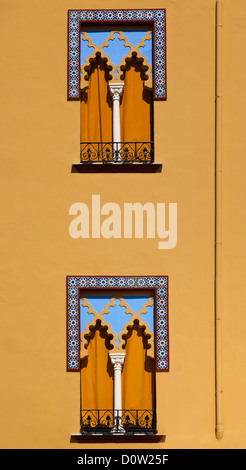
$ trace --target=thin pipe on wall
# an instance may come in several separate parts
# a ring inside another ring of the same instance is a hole
[[[215,388],[216,410],[216,427],[215,431],[217,439],[222,439],[224,430],[223,421],[223,409],[222,396],[223,392],[222,385],[222,294],[221,290],[222,274],[222,0],[216,0],[216,86],[215,109]]]

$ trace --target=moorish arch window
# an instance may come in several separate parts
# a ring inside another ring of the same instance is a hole
[[[133,164],[150,165],[155,163],[154,146],[153,105],[155,100],[166,100],[165,18],[165,10],[115,10],[111,11],[105,10],[97,11],[79,10],[69,12],[69,43],[68,98],[80,100],[81,112],[80,164]]]
[[[147,28],[143,29],[124,30],[118,29],[111,31],[104,28],[95,30],[82,31],[81,51],[83,51],[81,73],[81,162],[102,162],[111,163],[134,162],[153,163],[152,95],[152,45],[151,32]]]
[[[80,371],[81,390],[80,423],[80,433],[85,436],[98,434],[125,435],[133,434],[152,435],[157,434],[156,410],[156,372],[169,370],[168,345],[168,280],[166,276],[155,277],[82,277],[73,276],[67,278],[68,322],[68,363],[68,370]]]

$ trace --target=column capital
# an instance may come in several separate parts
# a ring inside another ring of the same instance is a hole
[[[110,358],[112,365],[113,363],[114,370],[120,369],[121,371],[122,365],[123,367],[125,357],[125,353],[109,353]]]
[[[112,96],[113,100],[119,100],[123,92],[124,85],[123,81],[122,83],[111,83],[109,82],[108,84],[110,92]]]

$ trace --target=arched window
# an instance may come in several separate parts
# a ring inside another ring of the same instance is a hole
[[[129,330],[126,339],[124,366],[122,372],[122,405],[123,409],[138,409],[143,410],[147,409],[152,410],[155,408],[155,365],[153,357],[148,356],[147,351],[149,347],[148,340],[144,334],[144,331],[137,321]]]
[[[121,133],[123,141],[134,141],[139,142],[152,140],[153,136],[152,121],[152,90],[147,88],[144,86],[145,72],[142,61],[138,61],[136,57],[132,57],[130,61],[128,61],[124,70],[124,91],[121,104]]]
[[[157,433],[156,410],[156,388],[155,379],[156,373],[169,371],[168,280],[168,276],[67,276],[67,371],[80,371],[81,379],[81,395],[80,434],[73,437],[80,442],[89,439],[91,435],[103,434],[112,436],[112,439],[119,439],[114,435],[120,433],[123,437],[136,434],[136,439],[141,438],[156,442],[163,438]]]
[[[81,299],[81,322],[82,326],[81,347],[81,433],[88,433],[109,432],[113,433],[142,432],[155,432],[155,383],[154,334],[153,330],[154,320],[154,301],[153,294],[148,293],[133,295],[129,292],[118,294],[112,291],[110,295],[88,294]]]
[[[88,29],[82,33],[81,46],[81,163],[131,163],[135,162],[146,163],[153,163],[153,143],[152,108],[153,102],[152,81],[152,32],[146,28],[132,30],[102,30]]]
[[[87,350],[89,354],[81,359],[81,408],[86,410],[105,409],[113,409],[113,368],[109,356],[110,344],[109,337],[105,328],[104,329],[99,321],[92,329],[89,334]]]
[[[88,79],[88,86],[81,91],[81,142],[103,142],[105,141],[112,142],[112,99],[108,88],[109,72],[104,61],[101,58],[99,54],[91,66]]]

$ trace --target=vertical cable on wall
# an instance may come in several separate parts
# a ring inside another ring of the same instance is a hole
[[[216,439],[222,439],[224,428],[223,424],[222,381],[222,294],[221,290],[222,274],[222,0],[216,0],[216,85],[215,108],[215,388],[216,410]]]

